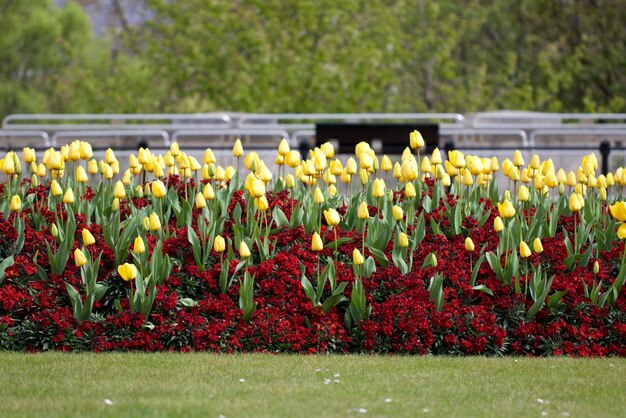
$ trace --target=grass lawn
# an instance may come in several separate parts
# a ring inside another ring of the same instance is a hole
[[[25,354],[0,352],[0,417],[53,416],[101,416],[105,417],[170,416],[196,417],[323,416],[421,416],[592,417],[625,416],[626,359],[512,358],[480,358],[341,356],[172,354]]]

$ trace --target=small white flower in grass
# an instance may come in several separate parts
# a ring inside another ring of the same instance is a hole
[[[331,380],[327,378],[324,379],[324,384],[327,385],[331,383]]]
[[[340,377],[340,375],[341,374],[337,373],[335,374],[334,375],[335,379],[336,378]]]
[[[616,367],[612,364],[609,364],[610,369],[611,368],[612,368]]]
[[[366,408],[359,408],[358,411],[358,413],[365,414],[368,412]]]
[[[423,413],[427,413],[431,411],[430,410],[429,408],[423,408],[422,411]]]
[[[570,413],[565,411],[563,413],[562,411],[562,416],[565,416],[566,417],[570,416]]]
[[[392,398],[387,398],[383,401],[386,403],[390,403],[392,402]]]
[[[320,372],[321,370],[322,369],[319,368],[315,369],[315,372]]]
[[[246,380],[244,378],[242,378],[238,380],[240,381],[238,382],[244,383]]]
[[[113,405],[113,401],[109,399],[105,399],[104,402],[107,405]]]
[[[341,381],[338,379],[334,379],[333,381],[334,383],[338,383]]]
[[[541,416],[547,416],[548,414],[548,412],[544,411],[542,411],[541,414]]]
[[[539,398],[537,398],[537,402],[540,404],[543,404],[545,401],[543,399]]]

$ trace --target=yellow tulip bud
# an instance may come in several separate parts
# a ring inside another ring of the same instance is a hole
[[[465,250],[469,252],[473,252],[475,250],[475,246],[471,237],[466,237],[465,241],[464,242]]]
[[[356,248],[353,251],[352,258],[353,256],[353,264],[356,265],[362,265],[364,262],[365,261],[363,256],[360,251]]]
[[[136,278],[137,274],[137,270],[135,266],[135,265],[129,263],[125,263],[123,264],[118,266],[118,272],[121,277],[124,281],[130,281]]]
[[[385,184],[383,179],[375,179],[373,183],[372,190],[372,196],[375,198],[379,198],[385,195]]]
[[[112,203],[111,208],[113,212],[117,212],[119,209],[120,205],[120,201],[118,198],[114,198]]]
[[[515,214],[515,209],[511,202],[507,199],[505,199],[503,203],[498,202],[498,209],[499,213],[502,218],[511,218],[516,215]]]
[[[326,221],[329,226],[334,226],[338,225],[341,219],[339,214],[336,210],[331,208],[332,209],[324,210],[323,213]]]
[[[425,145],[424,139],[419,131],[416,130],[410,133],[410,144],[411,148],[416,149],[418,149],[424,147]]]
[[[152,231],[160,230],[162,226],[159,218],[157,214],[153,212],[150,216],[149,219],[149,230]]]
[[[261,211],[265,211],[269,209],[269,204],[266,195],[264,195],[254,200],[255,207]]]
[[[206,200],[203,194],[202,193],[198,193],[196,196],[195,201],[195,207],[198,209],[202,209],[206,207]]]
[[[504,229],[504,225],[501,217],[499,216],[497,216],[494,220],[494,229],[496,233],[500,232]]]
[[[288,167],[293,168],[295,168],[300,165],[300,155],[298,151],[291,150],[285,157],[285,163]]]
[[[247,258],[251,256],[251,253],[249,248],[247,244],[243,241],[241,241],[239,247],[239,253],[241,258]]]
[[[74,194],[71,188],[68,188],[63,197],[62,201],[66,204],[71,204],[74,202],[75,198],[74,199]]]
[[[283,138],[279,144],[278,150],[278,154],[283,157],[284,157],[290,152],[290,148],[288,143],[286,139]]]
[[[622,223],[618,229],[618,230],[617,234],[619,239],[626,239],[626,223]]]
[[[396,221],[400,221],[403,219],[404,215],[403,209],[400,206],[394,205],[392,209],[392,213],[393,217]]]
[[[531,255],[531,251],[527,244],[523,241],[521,241],[519,249],[520,256],[523,258],[526,258],[530,256]]]
[[[386,155],[385,154],[382,158],[381,163],[381,170],[385,172],[388,172],[392,170],[393,169],[393,165],[391,159]]]
[[[164,184],[161,180],[156,180],[152,182],[151,187],[151,191],[153,195],[157,198],[162,198],[166,196],[167,192],[166,188]]]
[[[141,236],[137,236],[134,241],[133,249],[133,253],[140,254],[145,252],[145,245],[143,240]]]
[[[286,184],[289,189],[292,189],[295,185],[295,179],[293,175],[291,174],[287,174],[286,179]]]
[[[15,195],[11,198],[9,206],[10,210],[11,211],[16,212],[16,213],[21,211],[21,208],[22,204],[21,199],[19,195]]]
[[[314,251],[319,251],[323,250],[323,243],[321,239],[321,238],[317,232],[314,232],[311,243],[311,250]]]
[[[540,238],[535,238],[533,242],[533,249],[535,252],[539,254],[543,252],[543,248],[542,243]]]
[[[408,198],[412,198],[416,196],[416,190],[413,184],[414,183],[407,183],[405,187],[405,196]]]
[[[626,202],[622,201],[618,201],[614,204],[609,206],[609,210],[614,219],[621,221],[619,222],[626,222]]]
[[[217,235],[214,239],[213,248],[215,252],[220,253],[224,251],[225,251],[225,242],[224,238],[220,235]]]
[[[22,154],[23,160],[26,164],[30,164],[36,160],[35,150],[32,148],[24,147],[22,151],[24,152]]]
[[[598,260],[597,259],[594,263],[593,268],[593,274],[596,275],[600,272],[599,271],[600,268]]]
[[[83,228],[81,234],[82,232],[83,245],[87,246],[95,244],[95,239],[89,230],[85,228]]]
[[[523,202],[524,202],[528,201],[530,197],[530,193],[528,187],[524,186],[526,185],[521,185],[518,192],[518,201]]]
[[[172,156],[173,157],[177,157],[181,154],[180,149],[178,143],[174,142],[175,143],[171,143],[170,148],[170,153]]]
[[[123,182],[118,180],[115,185],[113,194],[115,198],[117,198],[121,200],[125,198],[126,197],[126,193],[125,188]]]
[[[577,193],[572,193],[569,200],[569,208],[571,212],[577,212],[581,210],[582,206],[576,194]]]
[[[409,243],[409,241],[407,235],[403,232],[402,231],[399,235],[398,240],[400,247],[404,248],[408,247]]]
[[[358,210],[358,214],[357,214],[359,219],[365,219],[369,218],[368,206],[367,205],[365,202],[362,202],[359,207]]]
[[[77,267],[81,267],[87,263],[87,259],[84,253],[81,249],[76,248],[74,252],[74,258],[75,264]]]
[[[524,161],[521,151],[517,150],[514,152],[513,161],[513,165],[517,167],[523,166],[525,164]]]
[[[315,203],[320,204],[324,202],[324,196],[319,187],[316,187],[314,194],[314,199]]]
[[[242,144],[239,138],[237,138],[232,150],[232,155],[237,158],[243,155],[244,152]]]
[[[347,174],[352,175],[356,174],[357,172],[357,165],[355,160],[353,157],[349,157],[346,163],[345,170]]]
[[[86,160],[90,159],[93,155],[92,147],[91,146],[88,142],[82,141],[81,140],[79,147],[80,158],[84,160]]]

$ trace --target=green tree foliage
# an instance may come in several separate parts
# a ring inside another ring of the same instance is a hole
[[[132,4],[148,7],[150,19],[135,27],[122,16],[119,30],[109,31],[105,37],[94,38],[85,10],[73,2],[59,9],[49,0],[0,0],[0,25],[6,29],[0,32],[0,115],[19,112],[200,112],[218,110],[261,112],[468,112],[503,108],[569,112],[626,112],[626,8],[621,0],[315,0],[132,0]],[[115,1],[117,13],[123,13],[123,1]],[[83,6],[96,0],[79,0]]]

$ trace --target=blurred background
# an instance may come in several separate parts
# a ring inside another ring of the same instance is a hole
[[[425,112],[468,112],[509,109],[555,112],[626,112],[626,2],[615,0],[233,0],[0,0],[0,118],[13,113],[149,113],[229,111],[266,113]]]

